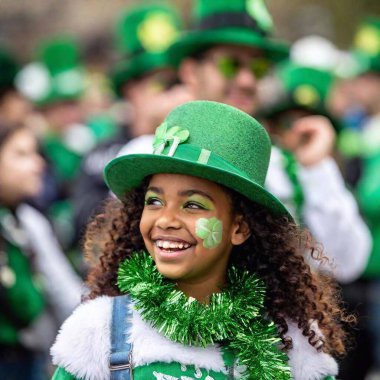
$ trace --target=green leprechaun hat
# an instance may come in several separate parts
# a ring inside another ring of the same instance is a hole
[[[150,175],[160,173],[173,173],[190,175],[207,179],[232,189],[267,208],[275,214],[291,217],[283,204],[264,188],[264,183],[267,173],[271,150],[270,138],[265,130],[257,121],[247,114],[233,107],[221,103],[206,101],[192,101],[184,104],[174,109],[157,129],[153,146],[154,154],[134,154],[121,156],[111,161],[105,168],[105,180],[108,186],[121,199],[125,193],[141,184],[144,178]]]
[[[380,72],[380,18],[368,18],[360,24],[354,37],[353,46],[353,53],[359,67],[358,74],[369,71]]]
[[[275,90],[271,91],[268,99],[264,99],[262,108],[259,112],[260,116],[269,117],[274,117],[279,114],[288,110],[295,109],[301,109],[316,114],[325,116],[329,118],[337,130],[341,129],[339,122],[331,116],[326,108],[326,102],[335,79],[332,73],[328,71],[306,66],[301,66],[290,61],[286,61],[277,66],[272,81],[276,81]],[[269,85],[273,88],[273,83]]]
[[[117,49],[122,59],[115,65],[111,71],[111,76],[116,93],[120,95],[121,86],[131,79],[138,78],[151,71],[166,67],[174,67],[167,53],[167,49],[179,35],[182,24],[178,15],[171,7],[164,5],[146,5],[129,10],[121,16],[116,26],[115,35]]]
[[[215,1],[205,0],[197,0],[194,12],[194,18],[192,30],[184,34],[169,49],[170,54],[176,62],[180,61],[184,58],[195,54],[215,45],[228,44],[247,46],[260,49],[269,60],[276,62],[288,57],[288,47],[283,43],[269,38],[272,32],[273,24],[271,17],[264,3],[264,0],[219,0]]]
[[[37,106],[44,106],[61,101],[76,100],[80,98],[85,88],[85,71],[81,63],[78,46],[75,40],[69,36],[59,36],[42,42],[37,50],[37,61],[30,64],[24,67],[18,76],[17,81],[17,85],[21,92],[34,102]]]
[[[13,57],[8,51],[1,47],[0,48],[0,92],[14,87],[14,80],[19,69],[19,65]]]

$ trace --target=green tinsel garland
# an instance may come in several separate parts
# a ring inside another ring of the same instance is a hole
[[[175,284],[162,276],[158,271],[151,257],[146,252],[133,254],[131,258],[124,261],[119,267],[118,282],[119,289],[123,292],[129,293],[135,302],[135,307],[140,311],[142,318],[170,340],[192,346],[205,346],[228,340],[230,348],[236,353],[240,365],[245,365],[247,369],[243,378],[247,380],[287,380],[291,378],[290,369],[287,363],[287,356],[277,348],[280,341],[276,326],[263,318],[265,289],[262,281],[247,272],[239,271],[233,268],[229,272],[229,287],[221,293],[216,293],[211,296],[209,304],[202,304],[176,289]]]

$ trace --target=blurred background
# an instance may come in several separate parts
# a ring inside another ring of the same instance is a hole
[[[112,0],[108,1],[100,0],[79,1],[73,0],[60,1],[50,0],[34,0],[30,3],[23,0],[0,0],[0,39],[11,44],[13,48],[21,58],[26,59],[32,54],[34,46],[40,39],[49,35],[69,32],[77,35],[83,46],[85,54],[91,59],[98,53],[100,58],[106,60],[111,56],[111,26],[115,20],[115,15],[129,5],[135,5],[143,2],[134,0]],[[360,0],[349,3],[345,1],[319,0],[268,0],[266,3],[273,17],[276,27],[275,34],[291,42],[305,35],[317,33],[329,39],[341,48],[349,48],[355,28],[364,16],[380,14],[380,3],[376,0]],[[191,0],[173,0],[169,1],[178,8],[186,21],[189,17],[191,6]]]
[[[106,163],[122,152],[134,153],[151,147],[152,133],[173,107],[192,99],[186,79],[167,51],[149,50],[139,33],[143,18],[122,19],[133,6],[170,3],[183,19],[184,29],[190,29],[193,0],[144,1],[130,0],[0,0],[0,380],[46,380],[53,372],[49,351],[60,325],[89,292],[83,281],[103,248],[101,235],[96,250],[86,263],[83,257],[83,241],[87,223],[110,194],[103,180],[103,170]],[[353,330],[348,359],[341,361],[341,372],[338,378],[344,380],[380,380],[380,0],[265,0],[274,23],[273,36],[291,45],[291,57],[285,63],[267,62],[250,70],[255,88],[249,93],[258,108],[244,111],[261,118],[279,151],[280,175],[286,178],[289,200],[280,198],[301,222],[306,221],[307,193],[319,186],[316,209],[320,213],[314,226],[306,224],[328,250],[339,269],[328,273],[342,286],[344,303],[359,319]],[[313,137],[327,147],[322,166],[329,160],[327,174],[318,178],[307,172],[295,149],[310,142]],[[328,117],[327,135],[320,130],[313,136],[296,136],[298,147],[285,146],[298,117],[321,115]],[[159,20],[147,31],[148,41],[159,46],[163,35],[175,38],[180,35],[181,23],[173,16],[170,28]],[[233,79],[243,67],[232,60],[229,67],[217,67],[226,82]],[[156,68],[149,59],[161,52],[167,61]],[[164,50],[175,40],[168,40]],[[285,193],[281,182],[280,196]],[[323,238],[317,235],[323,229]]]

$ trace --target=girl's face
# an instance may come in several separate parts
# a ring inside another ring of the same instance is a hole
[[[145,204],[140,224],[140,229],[146,248],[154,260],[159,271],[166,277],[176,281],[180,289],[201,285],[206,289],[217,290],[224,284],[227,265],[233,246],[241,244],[248,238],[249,234],[248,228],[240,216],[233,214],[229,197],[220,186],[207,180],[191,176],[172,174],[157,174],[151,178],[145,196]]]
[[[37,151],[37,142],[35,137],[29,129],[24,128],[17,131],[10,136],[1,147],[0,154],[0,202],[9,206],[15,206],[26,198],[36,196],[41,189],[42,185],[42,176],[44,168],[44,161]]]

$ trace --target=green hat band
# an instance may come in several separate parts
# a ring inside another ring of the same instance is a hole
[[[251,30],[261,36],[265,37],[267,34],[258,24],[256,20],[247,13],[243,12],[229,13],[218,13],[212,14],[206,17],[199,20],[195,27],[196,30],[212,30],[226,28],[246,28]]]
[[[210,151],[190,144],[182,144],[176,147],[175,152],[171,153],[174,145],[173,142],[166,147],[162,153],[156,154],[165,160],[166,157],[169,161],[172,158],[193,164],[199,164],[198,171],[200,177],[203,171],[204,174],[206,167],[216,169],[217,171],[231,173],[245,179],[249,179],[248,175],[226,161],[222,158]],[[125,193],[125,184],[119,189],[114,186],[112,188],[116,195],[121,196]],[[176,171],[175,166],[171,170],[167,168],[172,173],[183,173],[179,166]],[[259,177],[256,181],[261,185],[263,185],[264,179]],[[139,180],[135,185],[136,187],[139,183]],[[153,172],[149,174],[154,174]]]

